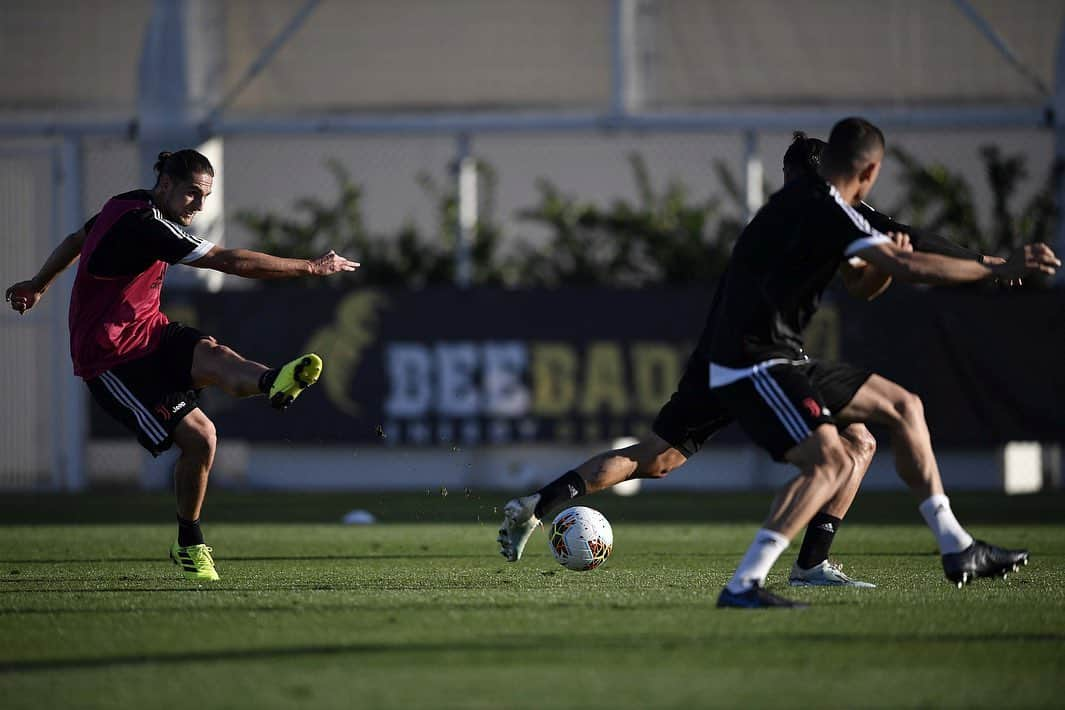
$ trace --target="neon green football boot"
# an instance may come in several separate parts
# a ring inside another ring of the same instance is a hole
[[[270,387],[268,397],[272,407],[282,410],[288,407],[303,390],[316,382],[321,375],[323,364],[321,359],[318,355],[311,353],[302,356],[286,364],[278,370],[273,382]]]
[[[216,581],[220,578],[214,567],[214,561],[211,554],[212,548],[204,544],[182,547],[175,542],[170,549],[170,559],[181,568],[184,575],[187,579],[198,581]]]

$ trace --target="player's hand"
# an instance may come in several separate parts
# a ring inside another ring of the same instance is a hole
[[[10,302],[12,309],[21,315],[38,303],[43,293],[31,279],[14,284],[5,291],[5,301]]]
[[[990,266],[993,272],[1003,280],[1008,281],[1021,278],[1031,274],[1041,274],[1054,275],[1061,262],[1047,245],[1040,243],[1026,245],[1011,254],[1004,264]]]
[[[316,276],[324,276],[342,272],[349,272],[354,271],[360,267],[360,263],[349,260],[337,254],[332,249],[325,254],[310,261],[311,269],[311,273]]]
[[[887,235],[893,242],[898,249],[905,252],[913,252],[914,250],[909,234],[902,232],[889,232]]]
[[[1023,285],[1023,278],[1001,278],[996,281],[997,284],[1008,288],[1019,287]],[[983,255],[982,259],[982,263],[989,266],[994,266],[1001,265],[1006,263],[1006,259],[1002,257],[989,255]]]

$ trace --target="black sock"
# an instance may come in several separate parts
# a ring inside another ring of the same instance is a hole
[[[540,495],[540,500],[533,511],[538,518],[543,518],[545,513],[549,513],[571,500],[585,494],[586,490],[585,482],[576,471],[570,471],[537,491]]]
[[[264,394],[269,394],[270,389],[276,379],[278,372],[279,371],[275,369],[264,371],[259,379],[258,388]]]
[[[191,521],[184,519],[177,515],[178,527],[178,545],[182,547],[204,544],[204,538],[201,530],[199,526],[199,519]]]
[[[803,569],[809,569],[826,560],[835,535],[843,519],[819,512],[813,518],[808,525],[802,542],[797,561],[798,566]]]

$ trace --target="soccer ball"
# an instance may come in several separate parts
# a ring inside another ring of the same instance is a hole
[[[557,515],[551,525],[548,537],[549,545],[555,558],[562,566],[575,571],[585,571],[597,568],[608,558],[612,550],[613,536],[610,524],[602,514],[591,508],[579,506],[566,509]]]

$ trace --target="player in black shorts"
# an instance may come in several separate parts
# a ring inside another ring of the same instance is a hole
[[[211,385],[240,398],[264,393],[273,407],[284,408],[319,377],[323,363],[311,352],[275,369],[247,359],[194,328],[170,322],[160,310],[160,294],[168,266],[180,263],[255,279],[324,276],[356,270],[359,265],[331,252],[312,260],[281,258],[252,250],[222,248],[185,231],[212,191],[214,170],[207,158],[193,149],[163,153],[156,164],[157,182],[151,190],[135,190],[112,197],[92,219],[57,246],[35,277],[8,287],[4,296],[19,314],[33,308],[61,272],[78,262],[68,313],[74,374],[84,379],[96,403],[135,434],[139,442],[155,456],[175,445],[180,451],[174,474],[178,531],[169,555],[187,579],[207,581],[219,580],[210,548],[205,543],[199,520],[217,444],[214,425],[198,406],[198,392]]]
[[[1000,265],[913,251],[904,235],[879,233],[856,209],[877,180],[884,151],[883,134],[864,119],[848,118],[834,126],[823,157],[822,175],[797,178],[771,197],[739,237],[697,349],[709,361],[709,386],[717,402],[775,459],[796,464],[800,473],[780,491],[761,530],[717,600],[720,607],[801,606],[766,591],[763,585],[769,570],[793,537],[844,485],[855,462],[841,433],[855,423],[876,422],[891,432],[898,474],[921,499],[919,509],[938,541],[946,577],[960,586],[975,577],[1002,574],[1027,561],[1027,552],[1004,550],[973,539],[955,519],[943,489],[919,398],[876,374],[869,376],[843,405],[829,400],[830,382],[851,381],[850,367],[809,361],[800,335],[818,308],[823,291],[843,262],[856,258],[861,280],[876,285],[892,278],[925,283],[964,283],[996,278],[1013,279],[1032,273],[1053,273],[1060,263],[1046,245],[1028,245]]]
[[[553,513],[579,496],[601,491],[631,478],[662,478],[680,466],[733,419],[708,388],[709,361],[697,350],[690,358],[675,393],[663,407],[652,425],[653,433],[627,448],[600,453],[531,494],[513,499],[504,505],[505,517],[498,536],[502,555],[509,561],[519,560],[530,535],[542,518]],[[875,586],[849,577],[828,559],[829,550],[876,451],[876,441],[865,426],[857,422],[841,430],[841,437],[855,463],[836,495],[810,521],[788,580],[795,586],[845,586],[868,587]],[[782,159],[785,182],[817,174],[824,143],[799,132]],[[872,374],[868,371],[847,366],[838,366],[822,378],[821,387],[831,407],[842,408]],[[883,291],[886,281],[876,273],[843,263],[840,272],[849,291],[857,298],[871,299]],[[920,250],[981,260],[986,258],[934,235],[915,245]],[[871,217],[884,221],[889,219],[868,207]]]

